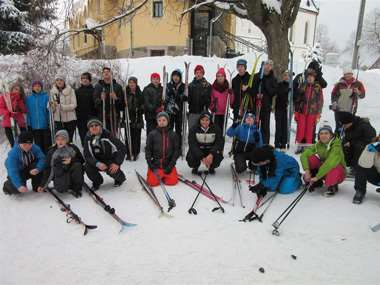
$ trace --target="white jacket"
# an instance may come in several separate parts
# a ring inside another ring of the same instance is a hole
[[[55,85],[54,85],[50,92],[50,100],[52,100],[58,104],[54,111],[54,121],[59,122],[68,122],[72,121],[77,120],[76,113],[77,102],[75,92],[70,86],[66,85],[64,89],[60,92]]]
[[[378,152],[372,152],[368,151],[368,146],[370,145],[367,145],[363,151],[360,157],[358,162],[359,166],[363,167],[364,168],[371,168],[374,166],[377,170],[378,173],[380,173],[380,156]]]

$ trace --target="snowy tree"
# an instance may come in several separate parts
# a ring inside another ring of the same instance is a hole
[[[282,70],[288,69],[289,54],[290,46],[288,39],[289,30],[296,18],[300,6],[301,0],[204,0],[202,1],[195,1],[196,3],[184,11],[185,14],[204,5],[218,8],[234,14],[239,17],[247,19],[257,26],[263,33],[267,41],[268,51],[268,55],[275,63],[274,70],[277,75],[280,75]],[[314,1],[308,1],[311,6]]]
[[[378,54],[380,54],[380,9],[375,9],[368,15],[367,15],[363,31],[363,35],[362,38],[361,43],[371,49]]]
[[[325,25],[321,24],[318,26],[316,38],[317,42],[320,44],[322,51],[322,53],[323,59],[327,53],[334,52],[338,53],[339,52],[339,48],[337,46],[336,42],[331,40],[330,36],[329,35],[328,27]]]
[[[54,19],[54,10],[56,1],[38,0],[0,0],[0,54],[24,53],[34,47],[39,37],[42,33],[42,29],[39,25],[44,21]]]

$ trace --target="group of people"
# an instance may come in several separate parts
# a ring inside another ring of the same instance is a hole
[[[122,185],[126,179],[121,167],[124,160],[137,160],[140,152],[142,128],[146,128],[145,158],[148,166],[147,181],[150,186],[157,186],[162,182],[168,185],[178,184],[176,163],[182,152],[183,107],[188,105],[187,116],[189,130],[186,160],[194,175],[198,174],[201,166],[213,175],[224,158],[225,135],[233,138],[232,153],[236,171],[240,174],[248,169],[259,174],[260,182],[250,188],[253,192],[262,194],[271,191],[290,193],[296,191],[302,183],[299,164],[296,159],[284,152],[288,142],[288,106],[293,103],[297,125],[296,143],[300,144],[297,153],[301,153],[301,164],[304,171],[303,179],[309,186],[310,191],[325,184],[327,196],[334,195],[346,177],[347,167],[355,178],[355,191],[354,203],[361,203],[365,195],[367,181],[380,185],[380,139],[367,119],[355,116],[359,99],[365,97],[364,85],[354,78],[352,70],[344,70],[344,76],[334,87],[331,98],[331,109],[335,112],[336,129],[323,124],[316,133],[316,126],[321,114],[323,105],[323,89],[328,85],[323,78],[320,65],[316,62],[311,62],[305,72],[296,76],[293,82],[293,102],[289,102],[290,80],[291,74],[286,69],[278,82],[274,75],[272,60],[267,60],[262,65],[262,70],[251,76],[247,71],[247,62],[241,58],[237,62],[237,74],[229,84],[224,68],[218,68],[215,81],[211,84],[206,80],[203,66],[197,65],[194,70],[194,79],[187,86],[179,69],[173,71],[167,84],[162,84],[159,73],[151,73],[150,84],[141,90],[136,77],[130,77],[125,89],[114,79],[110,68],[103,67],[102,78],[93,87],[91,74],[86,72],[81,75],[81,86],[75,90],[66,83],[64,76],[58,74],[50,93],[44,92],[42,81],[33,81],[31,94],[26,97],[21,84],[12,85],[10,92],[0,97],[0,112],[8,140],[13,147],[5,163],[9,175],[3,189],[7,195],[27,191],[26,181],[31,178],[33,191],[42,192],[52,180],[58,192],[68,191],[80,197],[85,173],[92,182],[92,189],[97,190],[103,182],[102,172],[112,177],[116,186]],[[274,147],[270,146],[270,116],[275,112],[276,128]],[[84,153],[73,142],[77,127]],[[229,107],[233,111],[234,120],[230,128],[226,127]],[[125,133],[125,141],[120,140],[122,127],[129,130],[129,141]]]

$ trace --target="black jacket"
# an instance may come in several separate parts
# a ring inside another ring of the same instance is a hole
[[[130,122],[130,127],[140,129],[144,127],[143,115],[144,113],[144,98],[141,90],[139,86],[137,86],[135,94],[131,93],[131,91],[129,87],[127,85],[126,90],[126,94],[128,105],[129,118]]]
[[[148,165],[150,169],[167,168],[173,168],[176,164],[176,162],[180,154],[179,141],[177,134],[171,130],[167,128],[156,128],[149,133],[147,139],[145,151],[145,155]]]
[[[222,132],[219,127],[211,123],[208,129],[204,130],[199,123],[192,127],[189,132],[188,139],[189,147],[189,151],[196,159],[200,160],[205,157],[210,153],[214,155],[223,153],[224,143],[224,139],[222,135]]]
[[[157,109],[161,106],[162,102],[162,97],[163,87],[160,85],[156,87],[151,83],[145,87],[143,91],[144,102],[145,118],[148,119],[156,119]]]
[[[78,120],[87,122],[89,119],[97,115],[98,115],[95,109],[94,98],[94,88],[91,84],[87,86],[85,86],[81,85],[79,88],[75,90],[75,92],[77,103],[76,113],[77,117]]]
[[[275,107],[275,111],[277,112],[286,111],[287,109],[288,104],[289,86],[289,82],[287,81],[282,81],[278,83],[277,94]]]
[[[273,71],[272,69],[268,75],[264,75],[262,79],[262,82],[260,82],[260,73],[256,73],[254,76],[253,83],[253,94],[255,99],[256,99],[256,95],[260,92],[260,85],[261,87],[261,93],[263,96],[261,109],[264,111],[270,111],[271,109],[273,96],[275,96],[277,91],[277,81],[274,75]]]
[[[247,71],[242,77],[238,73],[232,80],[232,88],[234,96],[233,111],[235,117],[237,117],[237,116],[239,112],[240,106],[245,94],[251,92],[248,88],[244,93],[242,90],[242,86],[244,85],[248,85],[250,77],[250,75]]]
[[[368,119],[366,118],[355,117],[352,126],[344,131],[344,137],[342,143],[343,145],[350,141],[350,145],[356,148],[360,148],[364,149],[366,145],[372,142],[373,138],[377,137],[376,136],[376,131],[371,125]]]
[[[112,136],[108,130],[103,130],[100,136],[96,137],[92,135],[88,132],[85,138],[84,149],[84,157],[86,162],[92,166],[96,167],[96,163],[100,162],[104,163],[108,165],[112,163],[119,165],[121,165],[123,162],[127,152],[126,146],[118,139]]]
[[[102,111],[102,107],[101,92],[105,92],[106,96],[105,105],[106,114],[110,115],[110,96],[109,98],[111,84],[106,84],[103,80],[99,80],[99,82],[95,85],[94,96],[94,100],[95,108],[98,114],[98,117],[101,118],[103,117]],[[124,95],[123,90],[121,85],[117,83],[115,79],[113,79],[113,91],[116,93],[117,99],[115,102],[116,110],[118,113],[123,110],[125,104],[124,103]]]
[[[210,83],[204,78],[200,79],[202,80],[197,80],[194,78],[192,82],[189,85],[189,96],[188,100],[189,106],[189,113],[199,114],[204,111],[207,110],[211,102],[211,94],[212,88]]]
[[[184,94],[185,90],[185,84],[181,82],[177,85],[172,81],[167,84],[166,96],[165,101],[165,111],[169,114],[178,115],[176,114],[181,114],[183,107],[183,102],[187,99]]]

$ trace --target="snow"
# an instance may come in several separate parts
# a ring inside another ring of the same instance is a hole
[[[98,225],[98,229],[91,231],[84,238],[81,226],[66,223],[64,214],[50,195],[29,193],[19,197],[0,195],[0,268],[1,284],[224,284],[358,284],[378,284],[379,233],[373,233],[368,227],[380,222],[380,196],[372,185],[368,185],[367,198],[361,206],[351,204],[354,191],[352,182],[343,182],[336,197],[330,198],[322,197],[320,190],[306,195],[280,228],[281,236],[277,238],[271,234],[273,222],[298,194],[278,195],[264,217],[263,223],[238,223],[248,213],[255,202],[254,195],[249,192],[247,184],[248,174],[242,176],[242,193],[246,209],[237,206],[225,205],[226,214],[210,211],[216,205],[202,195],[195,206],[198,211],[198,216],[189,215],[187,211],[196,195],[195,191],[181,183],[168,189],[178,205],[172,211],[173,218],[158,218],[159,213],[147,195],[142,191],[135,174],[135,169],[145,176],[146,166],[143,151],[137,162],[125,162],[122,167],[127,176],[127,181],[121,188],[113,188],[111,180],[107,177],[104,185],[98,192],[116,211],[121,217],[139,225],[119,235],[119,225],[84,193],[80,200],[67,195],[60,195],[85,222]],[[192,62],[190,70],[200,63],[205,66],[207,80],[213,80],[218,65],[234,70],[236,59],[205,58],[184,56],[130,59],[122,59],[108,63],[121,65],[124,78],[127,72],[138,77],[140,86],[148,84],[150,72],[161,71],[164,62],[169,72],[183,65],[184,60]],[[380,121],[378,93],[380,78],[380,70],[361,72],[359,76],[367,88],[367,97],[359,102],[359,115],[368,116],[376,127],[380,130]],[[230,170],[231,159],[226,156],[215,176],[208,177],[208,183],[216,193],[228,200],[233,192]],[[341,75],[341,68],[324,66],[323,71],[329,86],[324,90],[325,104],[321,121],[327,120],[333,124],[332,112],[328,110],[329,98],[333,84]],[[179,172],[190,179],[201,180],[192,176],[186,162],[179,158],[177,166]],[[0,57],[0,63],[22,63],[18,56]],[[76,62],[78,74],[91,66],[91,61]],[[8,145],[0,143],[0,161],[4,160],[9,149]],[[167,204],[161,190],[158,186],[155,190],[165,209]],[[6,170],[0,165],[0,182],[6,179]],[[302,61],[295,63],[295,72],[300,72],[304,65]],[[254,59],[254,55],[245,55],[249,63],[249,70]],[[227,139],[225,154],[230,150],[231,140]],[[265,274],[259,272],[260,267],[265,268]],[[292,259],[291,254],[298,256],[296,260]],[[145,133],[142,140],[144,148]]]
[[[266,6],[268,10],[272,10],[276,12],[277,14],[281,15],[281,10],[282,0],[261,0],[262,3]]]

